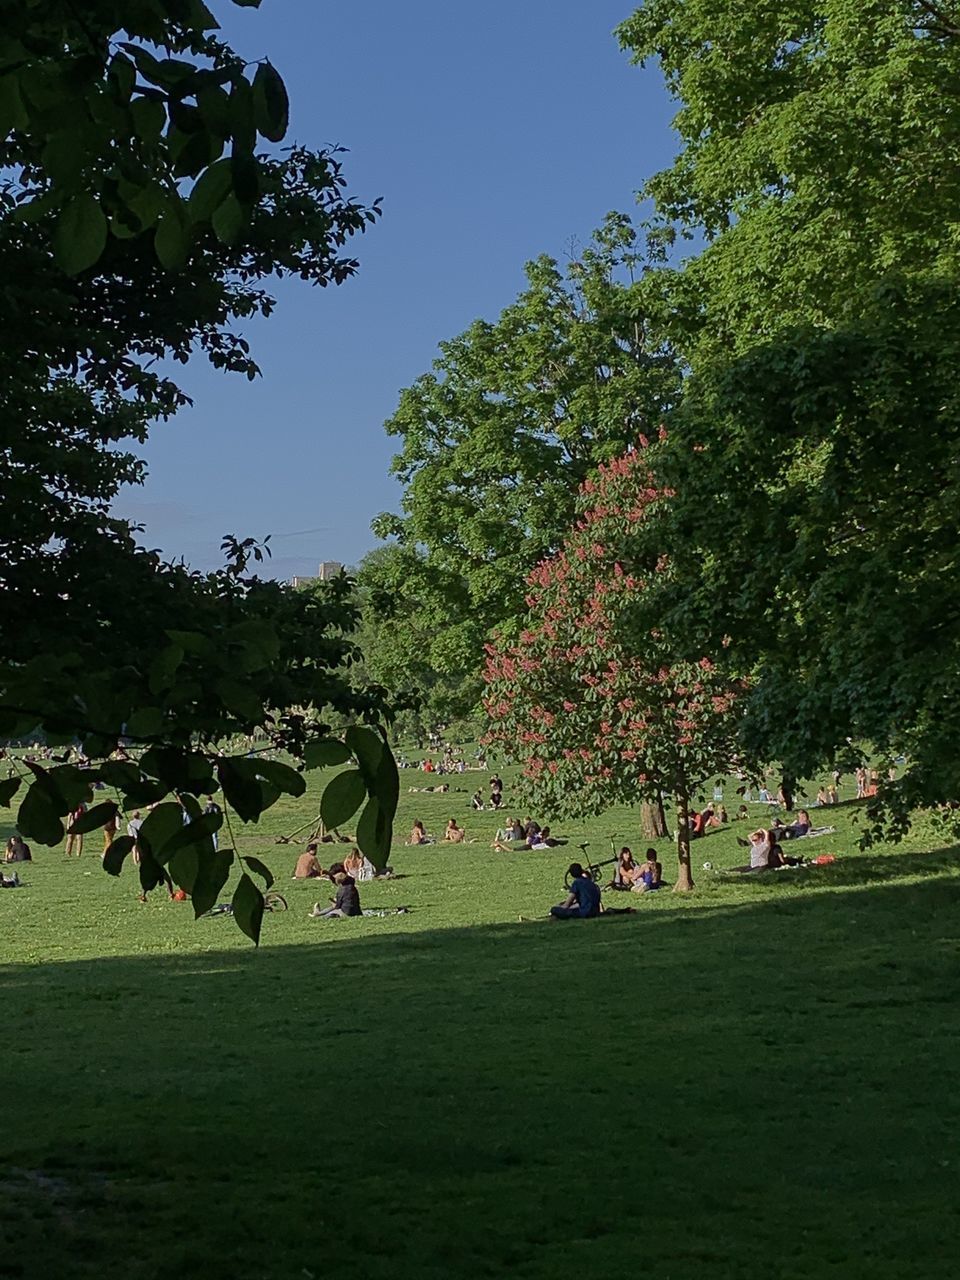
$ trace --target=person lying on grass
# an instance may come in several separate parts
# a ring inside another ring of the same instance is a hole
[[[443,838],[443,842],[456,843],[464,843],[466,834],[465,829],[457,825],[455,818],[451,817],[448,822]]]
[[[600,915],[601,889],[585,871],[580,863],[572,863],[568,869],[568,875],[571,881],[568,896],[561,904],[551,907],[549,915],[552,920],[560,920],[580,918],[592,918]]]
[[[354,917],[362,915],[359,895],[354,878],[341,869],[334,878],[338,887],[336,897],[330,900],[332,905],[323,909],[318,901],[309,914],[313,918],[337,918]]]

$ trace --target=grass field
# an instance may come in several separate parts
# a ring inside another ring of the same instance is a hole
[[[362,887],[364,906],[410,905],[410,915],[334,922],[308,920],[308,907],[330,887],[288,881],[298,849],[273,843],[316,809],[316,793],[276,808],[240,846],[271,864],[292,908],[265,921],[263,946],[255,952],[226,917],[193,922],[191,910],[158,895],[140,905],[131,868],[116,882],[100,871],[95,837],[80,861],[39,849],[21,890],[0,893],[4,1068],[0,1188],[0,1278],[131,1280],[349,1277],[625,1277],[934,1277],[954,1275],[960,1242],[956,1152],[960,1111],[952,1073],[960,1046],[957,855],[923,825],[903,847],[856,853],[855,804],[826,811],[839,830],[803,849],[839,855],[833,866],[734,881],[700,871],[695,894],[632,896],[637,915],[558,925],[516,923],[561,898],[563,871],[582,838],[606,857],[609,837],[645,848],[626,809],[557,830],[571,845],[548,853],[495,854],[489,846],[498,815],[468,813],[478,774],[463,775],[446,797],[404,795],[397,830],[401,840],[417,815],[438,835],[449,815],[465,821],[476,845],[393,850],[398,880]],[[695,867],[743,862],[731,830],[697,842]],[[423,774],[405,771],[402,786],[423,785]]]

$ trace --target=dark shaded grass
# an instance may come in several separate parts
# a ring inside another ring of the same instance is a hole
[[[957,882],[952,850],[925,857],[852,858],[825,878],[758,877],[725,904],[720,889],[704,894],[716,909],[694,911],[661,897],[654,910],[593,922],[322,935],[324,943],[14,966],[2,970],[5,1088],[0,1276],[143,1280],[332,1277],[619,1277],[641,1272],[661,1277],[952,1277],[960,1247],[956,1168],[960,1111],[953,1076],[960,1039]]]

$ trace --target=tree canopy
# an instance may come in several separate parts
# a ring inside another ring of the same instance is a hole
[[[245,574],[250,540],[227,539],[234,561],[222,574],[197,575],[137,547],[134,529],[110,513],[120,486],[143,480],[143,466],[129,446],[142,443],[152,425],[187,402],[167,368],[201,352],[217,367],[255,377],[258,370],[237,323],[274,308],[263,281],[291,274],[321,286],[346,280],[358,264],[342,250],[379,212],[347,197],[338,156],[295,145],[276,150],[287,129],[286,95],[280,75],[265,61],[251,68],[216,35],[216,20],[201,0],[102,0],[94,4],[24,5],[6,16],[0,39],[0,436],[4,525],[0,538],[0,583],[9,620],[0,649],[0,734],[11,740],[42,731],[49,742],[78,743],[92,760],[148,746],[138,780],[126,763],[122,783],[127,799],[162,785],[187,795],[200,774],[207,785],[213,769],[188,764],[198,750],[210,765],[218,741],[265,726],[276,744],[302,757],[311,741],[329,740],[324,707],[379,724],[389,712],[382,690],[355,691],[348,678],[356,616],[346,588],[306,599]],[[358,751],[363,787],[353,789],[354,811],[369,794],[364,836],[375,859],[385,860],[384,821],[395,788],[366,738],[326,749],[344,760]],[[61,818],[73,810],[80,782],[40,772],[22,799],[18,822],[35,839],[61,838]],[[263,782],[275,761],[233,786],[245,766],[223,760],[215,768],[229,802],[248,821],[280,793]],[[249,921],[259,898],[242,880]]]
[[[707,656],[688,661],[676,658],[664,644],[660,629],[651,626],[640,638],[628,619],[652,578],[671,571],[664,557],[650,567],[631,562],[632,529],[645,523],[649,509],[670,498],[653,487],[645,447],[599,467],[596,481],[587,480],[581,490],[577,520],[557,553],[534,568],[528,580],[527,608],[517,637],[487,647],[485,704],[492,723],[488,739],[524,766],[532,801],[555,816],[598,814],[615,802],[661,801],[665,794],[676,799],[679,860],[678,889],[693,887],[688,817],[691,799],[708,777],[737,767],[740,681],[734,682]]]
[[[396,537],[405,550],[406,589],[434,630],[419,658],[462,687],[476,692],[482,645],[493,626],[521,612],[525,575],[542,557],[557,548],[573,516],[577,487],[599,463],[619,455],[640,431],[653,429],[676,393],[680,376],[671,353],[656,336],[637,289],[649,261],[640,253],[628,218],[611,214],[593,240],[564,267],[544,256],[526,266],[528,289],[493,322],[478,321],[456,339],[443,343],[434,370],[405,390],[386,431],[402,440],[392,468],[405,487],[401,515],[382,515],[374,525],[379,535]]]
[[[720,0],[649,0],[620,28],[621,39],[640,61],[656,57],[679,104],[681,151],[674,165],[646,186],[665,228],[705,238],[702,253],[646,282],[668,305],[671,338],[689,362],[683,397],[669,417],[670,433],[650,458],[659,482],[676,494],[639,533],[636,556],[669,552],[675,573],[655,584],[635,616],[639,636],[654,617],[679,653],[713,652],[754,675],[744,724],[748,745],[807,774],[859,739],[887,754],[908,754],[912,767],[888,799],[902,818],[911,802],[950,799],[960,788],[960,742],[951,712],[957,680],[957,608],[949,568],[956,555],[958,428],[953,373],[956,360],[957,194],[960,124],[955,98],[960,56],[947,5],[811,0],[776,6]]]

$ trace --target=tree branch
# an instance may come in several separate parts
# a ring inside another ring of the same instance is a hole
[[[922,29],[947,37],[960,38],[960,18],[946,10],[939,0],[917,0],[921,10],[927,14],[930,20],[930,24],[924,25]]]

